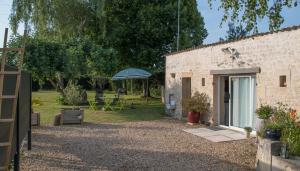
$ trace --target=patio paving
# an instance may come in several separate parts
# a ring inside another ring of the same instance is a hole
[[[213,142],[219,142],[232,141],[246,139],[246,135],[240,132],[235,131],[226,129],[221,129],[217,127],[212,127],[214,128],[198,128],[184,129],[182,130],[186,132],[206,139]]]

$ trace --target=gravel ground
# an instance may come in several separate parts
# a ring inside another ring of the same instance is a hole
[[[243,170],[254,170],[256,150],[255,139],[230,142],[214,143],[202,138],[183,132],[181,129],[191,127],[179,121],[167,119],[156,121],[136,122],[120,123],[86,124],[82,126],[61,126],[57,127],[49,126],[43,126],[33,130],[33,148],[31,152],[24,151],[24,156],[21,160],[21,170],[37,170],[41,171],[48,170],[153,170],[178,170],[182,171],[193,170]]]

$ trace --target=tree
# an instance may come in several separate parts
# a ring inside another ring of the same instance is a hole
[[[246,36],[247,36],[247,32],[245,30],[242,25],[235,26],[234,23],[229,22],[228,24],[228,28],[227,35],[225,38],[227,40],[235,40],[240,39]],[[221,38],[220,40],[225,40]]]
[[[246,31],[252,31],[257,32],[258,30],[257,25],[257,21],[265,17],[269,18],[269,30],[271,31],[280,29],[281,24],[285,21],[281,14],[282,9],[286,7],[290,8],[298,5],[299,0],[220,0],[221,2],[220,9],[224,10],[224,14],[222,20],[222,24],[229,19],[233,22],[240,22],[246,24]],[[208,0],[209,4],[212,6],[212,2],[217,0]]]
[[[64,79],[76,80],[82,76],[87,76],[91,78],[111,76],[118,71],[128,67],[134,67],[143,68],[153,73],[157,73],[164,72],[164,55],[177,50],[176,46],[177,32],[177,0],[162,1],[154,0],[145,1],[141,0],[50,0],[45,0],[41,1],[31,0],[14,0],[10,20],[10,24],[15,32],[20,22],[24,22],[26,28],[31,29],[31,35],[38,40],[37,43],[56,43],[60,45],[63,55],[58,55],[55,60],[63,61],[63,68],[52,68],[54,73],[37,72],[44,68],[40,66],[34,71],[37,75],[37,79],[42,80],[46,78],[54,84],[57,82],[62,83]],[[197,8],[196,0],[181,0],[180,19],[180,49],[188,48],[202,44],[207,35],[207,31],[204,27],[204,23],[203,18]],[[47,56],[44,51],[39,51],[45,59],[40,60],[52,59],[54,55]],[[31,61],[27,61],[33,67],[38,64]],[[34,42],[34,49],[41,49]],[[35,53],[34,59],[39,57]],[[58,87],[61,90],[64,84]],[[49,70],[49,65],[44,67]],[[26,69],[30,70],[30,66]]]
[[[55,40],[64,41],[72,38],[84,37],[88,36],[95,43],[105,48],[112,48],[116,50],[120,56],[118,58],[121,62],[122,67],[132,66],[145,68],[154,71],[163,71],[164,63],[161,57],[165,54],[170,52],[176,50],[177,22],[177,0],[165,1],[161,1],[153,0],[149,1],[137,0],[113,0],[109,1],[103,0],[88,0],[84,1],[80,0],[45,0],[41,1],[25,0],[14,0],[10,20],[11,26],[15,32],[19,23],[24,22],[27,27],[31,26],[36,36],[40,39]],[[181,18],[180,47],[183,49],[201,44],[208,34],[204,26],[203,19],[197,9],[196,0],[182,0],[181,11]]]
[[[177,22],[177,0],[167,1],[143,1],[139,0],[121,1],[113,0],[106,4],[107,24],[107,38],[108,44],[112,45],[120,54],[120,61],[123,65],[124,68],[129,66],[134,67],[138,67],[147,69],[153,72],[164,70],[164,60],[161,59],[165,54],[176,50]],[[202,44],[207,35],[207,31],[204,27],[204,21],[197,9],[196,0],[182,0],[181,15],[180,49],[184,49],[190,47]]]
[[[34,31],[35,33],[40,39],[63,40],[67,38],[80,36],[87,35],[92,36],[96,39],[102,36],[104,32],[105,26],[104,28],[105,18],[103,9],[105,4],[105,0],[85,0],[87,1],[79,0],[42,0],[37,1],[33,0],[14,0],[12,6],[12,10],[10,17],[10,23],[12,30],[16,33],[19,23],[25,23],[25,28]]]
[[[61,92],[64,87],[63,78],[63,74],[65,70],[65,52],[63,46],[57,43],[52,42],[48,42],[42,41],[38,39],[27,38],[27,43],[25,49],[24,61],[23,68],[31,73],[33,80],[37,81],[42,85],[45,81],[49,81],[57,90]],[[10,42],[10,47],[19,47],[22,37],[18,36],[11,39]]]

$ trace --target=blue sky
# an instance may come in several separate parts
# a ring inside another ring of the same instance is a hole
[[[213,8],[211,10],[207,2],[207,0],[197,0],[198,5],[198,9],[201,13],[204,18],[205,22],[205,26],[208,31],[208,36],[204,41],[205,44],[216,42],[218,41],[220,37],[225,37],[227,28],[227,24],[225,23],[220,29],[220,24],[222,17],[223,13],[222,11],[218,11],[217,7],[219,3],[218,0],[213,4]],[[5,27],[9,27],[8,17],[9,17],[11,6],[12,0],[0,0],[0,45],[2,48],[4,29]],[[296,25],[300,25],[300,4],[298,7],[290,9],[284,9],[282,13],[285,19],[285,22],[283,23],[282,28],[291,26]],[[268,21],[265,19],[259,22],[259,32],[267,32],[268,30]],[[23,33],[22,29],[24,28],[20,26],[19,33]]]

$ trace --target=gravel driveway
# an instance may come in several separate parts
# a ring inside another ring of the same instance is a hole
[[[230,142],[214,143],[208,141],[202,138],[182,131],[182,129],[190,127],[182,122],[170,119],[165,119],[157,121],[114,123],[88,124],[81,126],[63,126],[59,127],[47,126],[38,127],[33,130],[33,149],[29,152],[25,151],[25,155],[21,160],[21,170],[114,170],[178,170],[182,171],[193,170],[253,170],[255,161],[256,150],[255,139]]]

